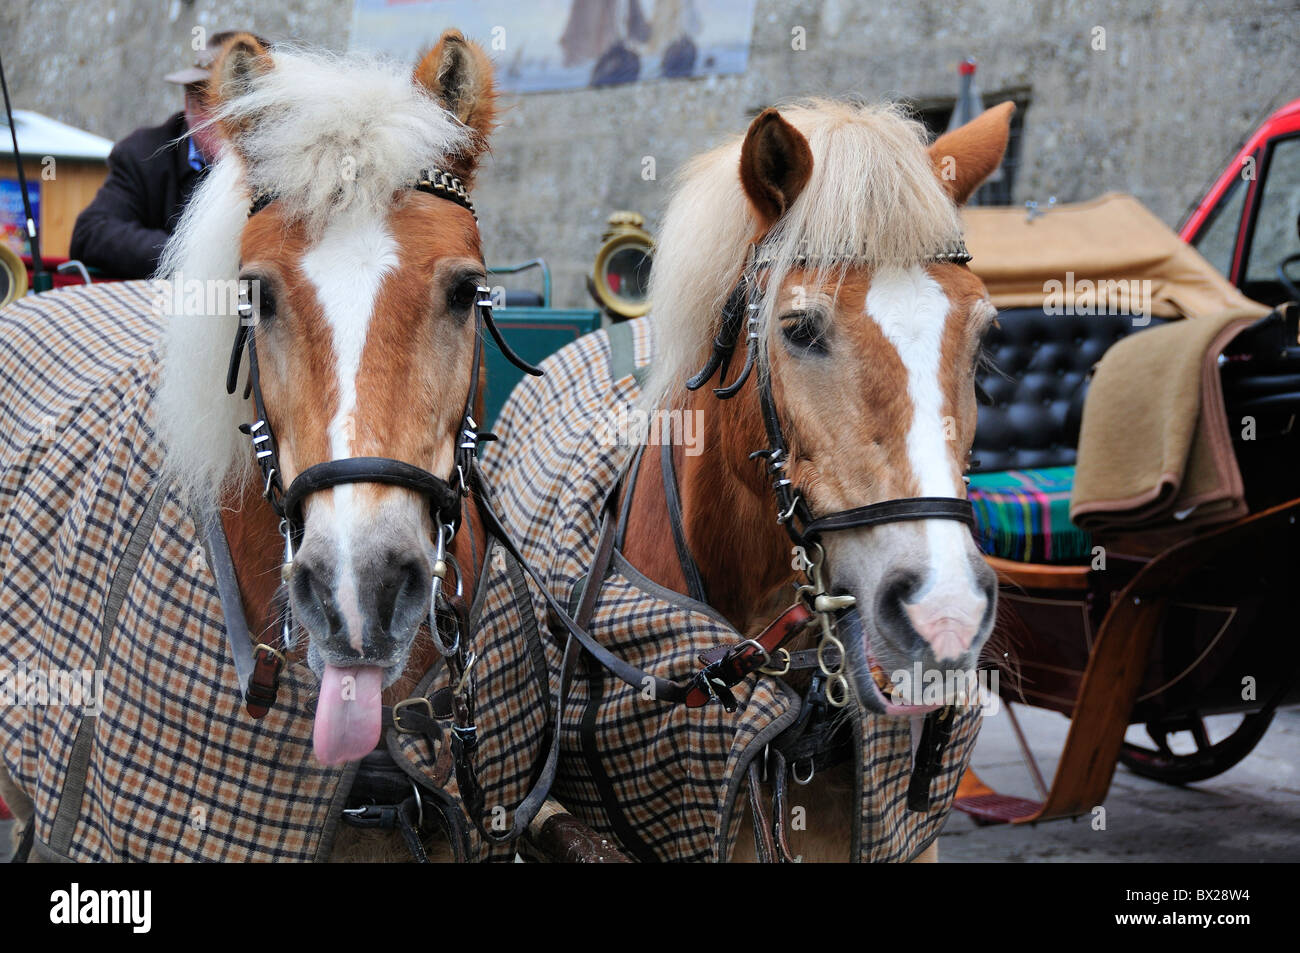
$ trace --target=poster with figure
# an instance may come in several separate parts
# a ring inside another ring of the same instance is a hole
[[[2,178],[0,182],[0,242],[19,255],[25,255],[29,253],[26,223],[26,214],[22,198],[22,191],[16,178]],[[27,180],[27,190],[33,218],[40,225],[40,181]]]
[[[537,0],[523,5],[514,0],[355,0],[350,48],[380,51],[409,61],[433,44],[444,29],[453,26],[484,46],[493,57],[502,89],[518,93],[603,86],[640,81],[741,73],[746,69],[753,20],[754,0],[574,0]]]

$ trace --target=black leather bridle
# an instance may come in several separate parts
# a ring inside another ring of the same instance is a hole
[[[822,582],[820,554],[809,560],[806,553],[822,554],[817,540],[823,533],[900,521],[939,518],[974,524],[973,510],[968,500],[944,497],[900,498],[814,517],[802,495],[785,474],[788,452],[770,386],[770,375],[762,374],[758,389],[769,446],[750,455],[766,459],[778,508],[777,521],[785,527],[804,563],[809,584],[797,586],[797,601],[755,638],[720,648],[701,660],[706,664],[687,681],[675,682],[645,671],[615,655],[586,632],[595,610],[596,594],[608,570],[626,515],[617,515],[616,498],[623,492],[625,505],[630,503],[631,487],[623,484],[637,466],[639,451],[608,493],[602,509],[600,534],[570,635],[599,663],[625,683],[639,690],[652,685],[656,701],[699,707],[716,698],[729,712],[738,704],[730,689],[754,671],[767,669],[773,651],[811,618],[821,618],[828,636],[832,618],[853,607],[853,597],[828,593]],[[728,296],[710,356],[704,367],[685,382],[688,389],[697,390],[719,373],[725,382],[713,391],[722,400],[737,395],[759,361],[759,292],[752,274],[765,263],[757,258]],[[664,451],[664,484],[671,526],[685,576],[696,598],[702,599],[702,586],[689,583],[699,576],[680,529],[680,503],[677,499],[669,448]],[[830,704],[838,708],[847,702],[843,646],[830,637],[830,649],[817,648],[813,662],[842,687]],[[728,385],[724,380],[743,328],[746,334],[746,360],[738,377]],[[931,257],[931,261],[963,264],[971,258],[961,242]]]
[[[814,517],[803,492],[797,489],[786,473],[790,456],[772,391],[770,373],[760,373],[758,383],[760,407],[769,446],[751,453],[751,459],[765,459],[777,505],[777,519],[797,546],[808,546],[824,533],[910,520],[948,519],[974,526],[974,512],[969,500],[953,497],[902,497]],[[761,255],[756,255],[756,263],[739,280],[726,301],[710,357],[704,367],[685,382],[688,390],[698,390],[717,374],[721,385],[713,389],[719,399],[729,399],[739,392],[758,363],[761,297],[757,271],[765,266]],[[964,264],[972,258],[961,241],[928,259],[932,262]],[[725,378],[743,327],[746,335],[745,363],[735,380],[726,385]]]
[[[307,468],[284,488],[276,440],[261,390],[256,338],[256,317],[246,289],[241,291],[240,321],[232,348],[226,383],[227,393],[235,394],[244,351],[248,353],[248,375],[244,395],[253,401],[255,420],[239,427],[250,439],[263,480],[263,495],[279,518],[284,547],[283,582],[287,583],[295,551],[304,530],[302,507],[311,494],[343,484],[378,483],[410,489],[428,499],[435,526],[435,555],[429,624],[433,641],[448,666],[450,687],[431,699],[417,695],[383,710],[383,727],[427,737],[432,745],[440,744],[446,723],[458,786],[468,814],[484,839],[500,843],[519,837],[538,812],[549,791],[558,765],[560,718],[573,664],[567,664],[560,688],[560,706],[552,713],[547,684],[542,687],[549,745],[544,759],[534,766],[532,786],[515,811],[513,822],[505,831],[485,826],[485,794],[474,769],[472,756],[480,743],[474,717],[472,658],[461,635],[467,625],[462,605],[441,595],[440,588],[450,565],[457,577],[456,594],[460,594],[460,573],[448,549],[462,520],[462,502],[472,494],[487,537],[496,540],[542,590],[550,610],[572,631],[574,624],[523,556],[488,501],[488,492],[476,458],[478,442],[495,438],[481,431],[473,415],[478,398],[485,327],[505,357],[530,376],[544,373],[521,358],[506,342],[494,320],[489,289],[479,285],[475,309],[475,339],[470,381],[458,429],[453,468],[446,479],[407,462],[383,457],[356,457],[324,462]],[[227,635],[244,690],[246,709],[255,718],[262,718],[276,701],[279,677],[295,639],[289,601],[282,589],[276,603],[281,616],[278,640],[252,646],[243,616],[237,580],[218,515],[207,521],[209,545],[218,557],[214,569],[228,618]],[[422,785],[399,807],[382,807],[348,823],[372,827],[370,814],[396,821],[417,860],[426,859],[417,834],[424,800],[445,813],[444,797]],[[409,187],[453,202],[475,214],[464,185],[448,172],[426,171]],[[250,204],[249,218],[274,201],[274,194],[258,193]],[[440,622],[449,618],[455,630],[445,634]]]
[[[458,429],[453,468],[446,479],[413,464],[385,457],[354,457],[318,463],[300,472],[286,489],[283,482],[277,442],[262,393],[256,338],[257,320],[247,287],[240,287],[239,322],[232,348],[226,380],[227,394],[235,394],[244,351],[248,353],[248,375],[244,396],[252,398],[255,420],[239,427],[251,440],[256,462],[263,477],[263,495],[280,519],[280,531],[284,544],[283,578],[286,582],[304,530],[303,505],[310,495],[343,484],[376,483],[407,488],[428,499],[434,522],[438,557],[430,621],[435,643],[448,658],[457,654],[460,638],[445,641],[436,623],[437,588],[446,572],[444,554],[461,522],[462,499],[468,494],[479,441],[494,439],[490,434],[481,434],[473,415],[478,398],[485,327],[505,357],[527,374],[540,377],[542,371],[522,359],[509,346],[494,322],[489,288],[478,285],[474,308],[476,331],[470,381]],[[295,644],[289,600],[285,599],[281,607],[279,645],[259,644],[254,652],[253,671],[245,690],[250,713],[260,718],[275,701],[279,675],[285,663],[284,652]],[[424,171],[409,187],[453,202],[468,210],[477,219],[473,204],[458,177],[436,169]],[[250,218],[274,202],[275,194],[263,192],[253,196],[248,214]]]

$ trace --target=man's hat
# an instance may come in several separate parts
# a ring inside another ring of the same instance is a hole
[[[164,77],[166,82],[184,85],[206,82],[209,78],[211,69],[217,56],[226,40],[235,35],[244,31],[233,31],[227,30],[213,34],[207,39],[205,48],[196,52],[193,66],[170,73]],[[268,45],[263,40],[263,45]]]

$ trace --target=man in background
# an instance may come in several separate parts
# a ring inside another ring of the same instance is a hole
[[[198,53],[193,66],[167,75],[165,81],[184,86],[186,107],[158,126],[138,129],[116,144],[108,159],[108,177],[89,206],[78,215],[71,238],[70,256],[117,279],[149,278],[156,269],[162,249],[177,224],[184,207],[211,162],[217,158],[218,140],[214,129],[201,127],[208,117],[205,95],[209,74],[217,52],[234,31],[224,31],[210,36],[206,49]]]

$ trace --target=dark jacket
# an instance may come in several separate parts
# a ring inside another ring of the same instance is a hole
[[[147,278],[154,272],[164,245],[176,225],[186,202],[203,175],[189,164],[189,139],[176,140],[187,132],[184,113],[179,111],[160,126],[138,129],[114,146],[108,160],[108,177],[89,206],[77,217],[70,243],[70,256],[120,279]]]

